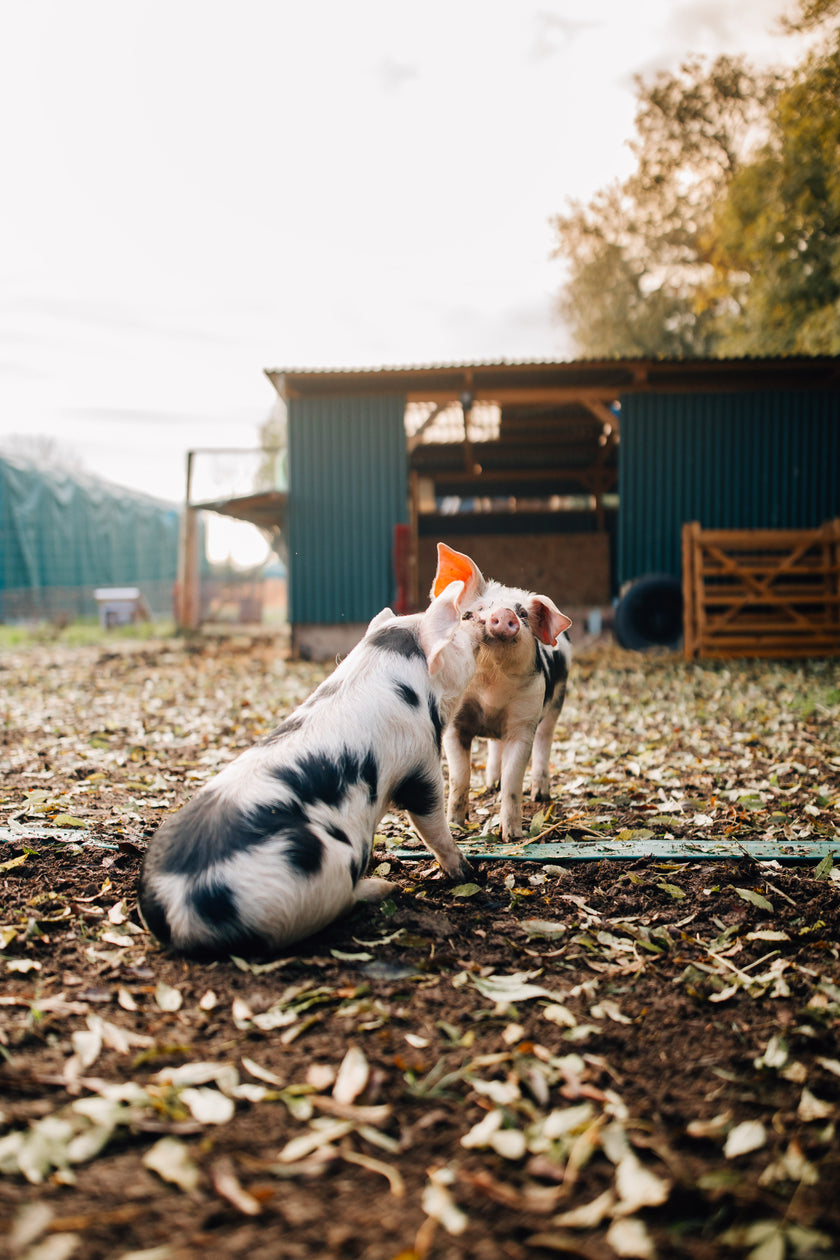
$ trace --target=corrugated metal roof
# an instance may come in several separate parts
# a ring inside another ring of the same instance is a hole
[[[538,401],[540,393],[554,401],[573,391],[606,400],[624,393],[683,392],[698,388],[718,391],[767,388],[840,388],[840,356],[802,357],[711,359],[652,359],[503,360],[431,364],[423,366],[384,366],[365,368],[288,368],[266,369],[266,373],[282,397],[306,396],[373,395],[405,393],[412,399],[457,400],[467,391],[476,400],[511,402],[517,390],[521,401]]]
[[[502,368],[555,367],[637,365],[709,365],[713,366],[733,364],[840,364],[840,356],[760,356],[749,355],[704,358],[614,357],[586,357],[571,359],[511,358],[441,361],[414,363],[343,366],[284,366],[264,369],[267,375],[364,375],[408,372],[463,371],[473,369]]]

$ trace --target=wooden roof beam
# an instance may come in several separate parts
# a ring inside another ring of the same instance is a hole
[[[520,387],[486,388],[477,384],[472,392],[473,402],[487,402],[501,405],[584,402],[588,400],[601,401],[606,404],[615,400],[618,392],[614,387],[595,386],[543,387]],[[429,402],[444,405],[455,402],[460,404],[463,390],[411,390],[406,396],[407,402]]]
[[[520,482],[535,481],[575,481],[591,489],[593,493],[603,493],[613,489],[617,485],[618,469],[594,465],[564,469],[554,468],[536,469],[483,468],[480,472],[466,474],[462,471],[450,470],[437,472],[429,469],[417,469],[418,475],[436,484],[446,485],[462,483],[468,479],[479,483],[483,480]]]
[[[587,398],[582,400],[584,405],[594,417],[605,425],[610,427],[614,431],[619,430],[619,415],[615,412],[600,399],[594,398]]]

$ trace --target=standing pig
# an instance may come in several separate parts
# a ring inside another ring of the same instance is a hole
[[[489,738],[486,779],[488,787],[501,782],[501,837],[508,842],[522,836],[522,798],[524,773],[532,753],[532,800],[546,800],[550,798],[549,757],[554,729],[563,704],[572,648],[564,632],[572,623],[548,597],[487,581],[471,558],[439,542],[437,571],[432,589],[433,598],[454,581],[464,582],[464,620],[478,625],[482,638],[475,673],[443,738],[450,780],[447,816],[451,824],[465,826],[468,814],[471,745],[474,737]]]
[[[465,880],[472,870],[454,843],[443,811],[444,788],[440,760],[441,734],[474,672],[478,638],[475,627],[461,623],[462,582],[447,586],[425,613],[398,618],[387,608],[372,621],[365,636],[328,679],[285,722],[214,777],[178,812],[166,820],[151,840],[140,879],[139,907],[146,926],[173,951],[209,959],[235,954],[267,954],[318,931],[360,900],[376,900],[392,886],[381,880],[361,878],[369,862],[376,826],[390,802],[408,811],[417,830],[448,876]]]

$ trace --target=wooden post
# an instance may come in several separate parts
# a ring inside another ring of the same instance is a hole
[[[198,513],[191,505],[191,493],[193,454],[191,450],[187,454],[185,506],[182,519],[179,546],[178,571],[177,625],[180,631],[193,631],[198,629],[200,621],[200,579],[198,557]]]
[[[409,600],[412,611],[419,608],[419,479],[416,470],[410,470],[409,475],[409,499],[408,503],[410,536],[409,545]]]
[[[700,522],[685,522],[682,528],[682,550],[683,628],[683,659],[690,660],[700,653],[700,632],[699,625],[701,616],[702,590],[702,578],[700,574]]]

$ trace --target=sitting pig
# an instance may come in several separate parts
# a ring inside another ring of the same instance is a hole
[[[485,580],[475,563],[467,556],[439,542],[437,571],[432,589],[433,598],[453,581],[464,582],[464,620],[478,624],[482,637],[475,673],[443,739],[450,776],[448,815],[449,823],[465,826],[468,814],[471,742],[475,736],[489,738],[486,778],[488,787],[501,782],[501,836],[506,842],[522,836],[522,798],[524,773],[532,753],[532,800],[546,800],[550,798],[549,757],[554,729],[563,704],[572,648],[564,632],[572,623],[549,598]]]
[[[416,829],[448,875],[463,881],[472,871],[453,841],[444,813],[444,788],[440,760],[441,735],[474,671],[479,635],[461,620],[463,583],[448,584],[425,613],[396,618],[388,608],[373,619],[363,639],[322,685],[280,726],[215,776],[179,811],[165,821],[150,841],[141,875],[138,901],[143,921],[165,946],[194,957],[211,958],[237,954],[267,954],[318,931],[360,900],[376,900],[393,886],[382,880],[361,879],[371,856],[375,828],[390,802],[408,811]]]

